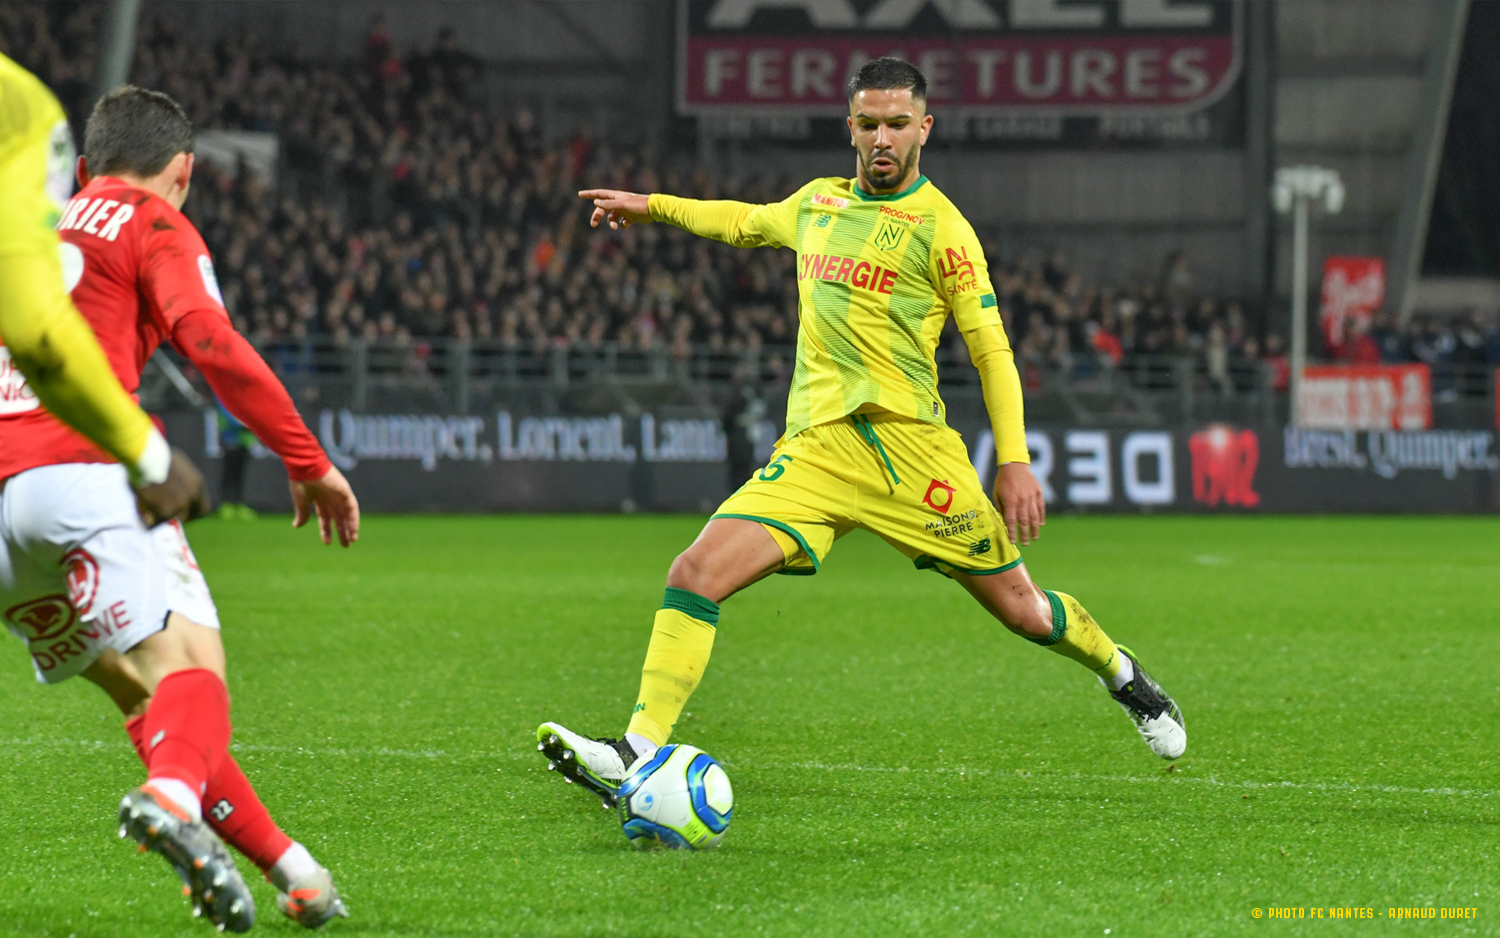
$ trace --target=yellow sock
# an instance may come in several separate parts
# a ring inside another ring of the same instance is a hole
[[[1073,596],[1064,593],[1043,590],[1052,608],[1053,630],[1050,636],[1031,640],[1084,665],[1108,681],[1120,672],[1122,665],[1122,658],[1112,640],[1105,634],[1092,617]]]
[[[691,591],[667,586],[662,608],[657,612],[643,670],[639,695],[627,732],[642,735],[659,746],[665,745],[685,704],[699,683],[710,657],[719,615],[719,605]]]

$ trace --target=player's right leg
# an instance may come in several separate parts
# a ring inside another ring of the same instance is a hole
[[[690,695],[695,691],[708,663],[717,626],[720,601],[774,572],[814,574],[836,538],[852,528],[854,490],[839,450],[830,444],[828,427],[814,427],[783,443],[770,462],[724,502],[691,546],[676,558],[669,570],[663,604],[656,614],[637,701],[623,737],[592,739],[551,721],[538,728],[538,747],[548,758],[550,767],[597,794],[608,808],[631,764],[665,744]]]
[[[719,614],[718,602],[781,568],[787,560],[783,549],[761,523],[737,518],[712,518],[693,544],[675,559],[668,572],[663,606],[657,611],[643,669],[639,695],[624,738],[590,738],[551,721],[538,728],[538,747],[549,759],[549,767],[598,795],[607,808],[613,804],[619,785],[635,761],[665,744],[685,704],[698,685],[711,655]]]

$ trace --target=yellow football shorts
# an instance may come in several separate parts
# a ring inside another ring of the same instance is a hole
[[[883,412],[860,414],[807,429],[780,444],[771,461],[722,504],[713,517],[751,520],[763,524],[781,546],[787,562],[780,573],[815,574],[836,540],[858,527],[873,532],[912,559],[917,567],[947,574],[954,570],[975,574],[997,574],[1022,562],[1019,552],[1009,541],[1001,518],[981,485],[959,434],[950,428]]]

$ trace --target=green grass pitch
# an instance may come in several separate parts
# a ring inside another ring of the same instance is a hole
[[[531,734],[547,718],[600,734],[622,731],[667,565],[702,523],[691,517],[372,517],[354,550],[326,549],[282,519],[193,525],[190,532],[224,618],[238,757],[283,826],[333,869],[354,915],[324,933],[369,936],[1341,935],[1409,930],[1500,935],[1500,524],[1491,519],[1056,518],[1026,555],[1037,582],[1076,594],[1114,637],[1133,646],[1186,710],[1189,753],[1172,767],[1151,755],[1094,679],[1074,664],[1002,631],[958,588],[862,533],[844,539],[816,578],[775,577],[726,602],[712,665],[677,734],[720,758],[735,784],[737,813],[722,847],[711,853],[635,852],[597,801],[545,771]],[[34,685],[19,642],[0,661],[0,934],[89,938],[202,936],[166,865],[115,840],[114,807],[142,775],[105,696],[79,679],[53,689]],[[245,861],[266,935],[300,931],[275,911],[272,891]],[[1388,922],[1389,907],[1472,907],[1469,921]],[[1316,920],[1313,909],[1374,908],[1376,921]],[[1265,908],[1303,908],[1305,919],[1252,918]]]

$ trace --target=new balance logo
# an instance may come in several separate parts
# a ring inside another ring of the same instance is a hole
[[[209,808],[210,815],[217,821],[222,823],[234,813],[235,809],[233,805],[225,799],[221,799]]]
[[[646,704],[643,702],[638,702],[635,706],[632,712],[635,713],[639,712],[643,712],[646,708]]]
[[[969,556],[976,556],[990,552],[991,548],[991,542],[990,538],[986,537],[979,541],[970,545],[967,552]]]

